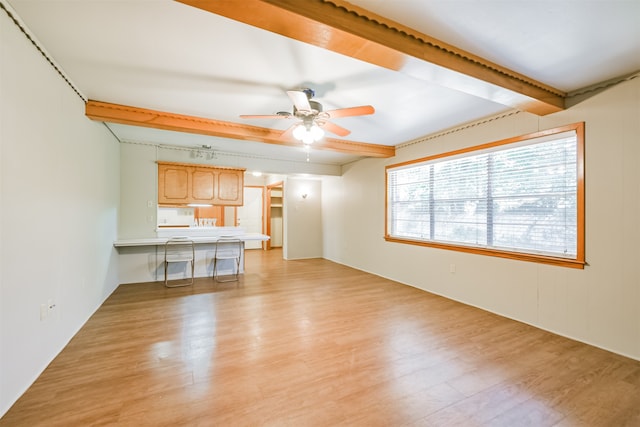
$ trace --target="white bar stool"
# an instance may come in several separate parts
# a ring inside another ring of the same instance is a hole
[[[183,236],[176,236],[168,239],[164,246],[164,274],[165,278],[164,283],[166,287],[176,287],[193,285],[194,281],[195,246],[193,240]],[[174,263],[188,263],[191,262],[191,281],[189,282],[169,285],[168,280],[168,265]]]
[[[216,282],[225,282],[238,281],[239,276],[240,262],[242,251],[242,240],[233,238],[220,238],[216,243],[215,247],[214,258],[213,277]],[[226,276],[231,276],[231,278],[224,279],[220,279],[221,276],[218,273],[218,261],[233,260],[233,264],[235,264],[234,271],[231,275],[223,275]]]

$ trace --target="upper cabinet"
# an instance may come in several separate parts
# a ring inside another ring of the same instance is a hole
[[[218,175],[216,195],[221,205],[242,205],[243,201],[244,175],[243,171],[231,170],[227,169],[228,170],[220,170]],[[239,199],[240,203],[236,203]]]
[[[187,170],[189,170],[192,181],[192,186],[191,197],[192,203],[197,203],[216,204],[216,185],[219,180],[220,171],[217,169],[198,167],[187,167]],[[238,171],[234,171],[235,175]],[[240,177],[244,174],[240,173]]]
[[[190,198],[189,183],[189,172],[185,167],[162,164],[158,164],[158,184],[159,194],[158,203],[189,203]]]
[[[158,162],[158,204],[163,205],[207,204],[214,205],[239,206],[243,204],[244,169],[225,168],[170,162]]]

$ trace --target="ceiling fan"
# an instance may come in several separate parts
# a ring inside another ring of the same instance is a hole
[[[375,113],[375,109],[369,105],[323,111],[322,104],[312,99],[315,93],[312,89],[306,88],[303,89],[286,91],[293,104],[293,112],[278,112],[272,115],[241,115],[240,117],[244,119],[295,119],[298,121],[284,131],[280,138],[288,140],[291,136],[307,145],[319,140],[324,136],[324,130],[332,133],[338,136],[346,136],[350,134],[349,130],[334,123],[329,120],[334,118],[367,115]]]

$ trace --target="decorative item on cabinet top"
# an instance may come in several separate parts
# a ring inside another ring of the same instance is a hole
[[[206,205],[243,206],[244,173],[246,168],[233,168],[171,162],[158,161],[158,205],[181,206],[192,204]]]

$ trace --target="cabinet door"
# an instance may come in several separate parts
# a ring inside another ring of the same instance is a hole
[[[158,203],[166,203],[170,204],[189,203],[189,173],[186,167],[170,165],[159,165],[158,170]]]
[[[244,179],[243,171],[237,170],[219,170],[216,200],[216,204],[221,205],[241,206],[243,203],[243,197]]]
[[[192,171],[192,190],[191,194],[192,202],[199,203],[209,203],[213,204],[215,202],[214,193],[216,178],[216,173],[214,169],[208,168],[194,168]]]

